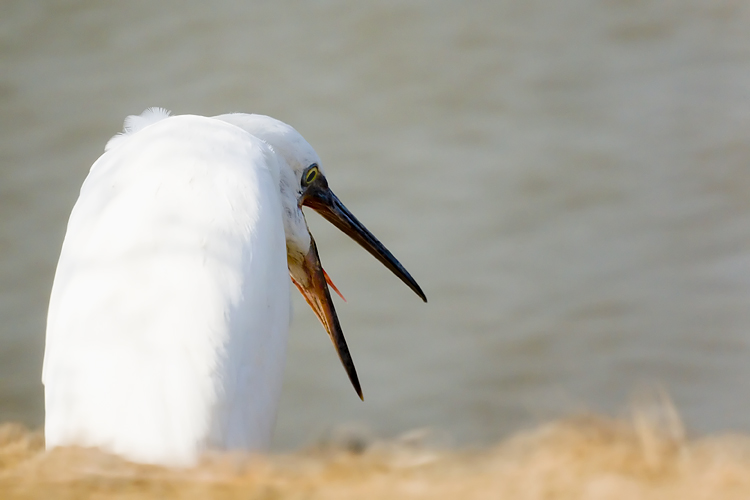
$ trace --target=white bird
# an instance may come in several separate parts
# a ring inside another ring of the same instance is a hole
[[[50,297],[43,374],[45,390],[45,435],[47,448],[71,445],[97,447],[137,462],[182,466],[194,464],[206,449],[264,450],[269,446],[281,387],[290,315],[290,278],[294,282],[328,332],[357,394],[363,395],[327,286],[328,281],[301,208],[308,205],[358,242],[426,301],[424,293],[402,265],[344,206],[329,188],[316,152],[295,129],[277,119],[255,114],[230,114],[210,118],[190,115],[172,116],[164,109],[152,108],[140,115],[127,117],[123,133],[111,138],[102,156],[92,165],[70,217]]]

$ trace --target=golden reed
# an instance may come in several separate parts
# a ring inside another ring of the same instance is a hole
[[[434,448],[407,440],[365,443],[355,440],[345,444],[320,446],[290,454],[277,454],[266,456],[210,455],[195,469],[182,470],[132,464],[95,450],[72,448],[44,452],[42,434],[11,423],[0,426],[0,499],[250,499],[490,499],[660,499],[750,499],[750,435],[730,435],[687,439],[675,410],[666,403],[657,411],[636,410],[628,421],[596,416],[583,416],[554,422],[516,435],[486,450],[454,450]]]

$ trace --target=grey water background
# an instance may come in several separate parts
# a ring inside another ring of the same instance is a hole
[[[295,313],[275,442],[277,449],[300,446],[343,424],[358,422],[385,437],[428,425],[447,431],[457,444],[484,444],[543,421],[583,410],[622,414],[639,386],[663,386],[693,432],[750,431],[750,6],[742,1],[690,0],[651,2],[633,0],[344,2],[54,1],[0,1],[0,421],[19,420],[35,427],[43,423],[43,393],[40,379],[47,300],[67,218],[88,169],[126,116],[158,104],[176,113],[217,114],[234,111],[266,113],[294,125],[320,153],[333,190],[394,253],[421,284],[431,302],[426,305],[363,250],[314,214],[307,214],[326,269],[348,300],[336,304],[364,388],[365,402],[358,401],[321,326],[295,291]]]

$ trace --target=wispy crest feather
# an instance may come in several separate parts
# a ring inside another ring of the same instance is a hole
[[[123,132],[117,134],[108,141],[105,147],[105,152],[120,144],[131,135],[150,125],[166,118],[170,116],[171,112],[165,108],[159,107],[150,107],[139,115],[131,115],[127,116],[124,122]]]

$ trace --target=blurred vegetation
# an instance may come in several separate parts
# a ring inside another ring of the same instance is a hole
[[[96,450],[73,448],[44,451],[42,434],[12,423],[0,426],[0,498],[57,499],[101,498],[260,499],[304,498],[309,499],[461,498],[556,499],[750,499],[750,436],[738,434],[688,439],[676,411],[667,404],[657,411],[637,410],[628,420],[588,415],[557,421],[513,436],[491,448],[455,450],[436,445],[417,432],[389,442],[355,435],[332,440],[295,453],[258,456],[235,454],[209,454],[197,468],[173,469],[129,463]]]

